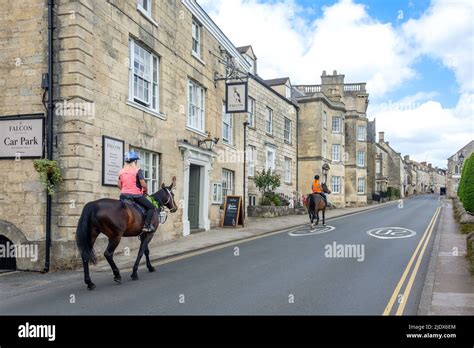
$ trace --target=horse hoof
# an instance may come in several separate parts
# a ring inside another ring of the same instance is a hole
[[[148,269],[150,273],[156,272],[156,269],[153,267],[149,267]]]
[[[120,277],[114,277],[114,281],[119,284],[123,283],[122,282],[122,278]]]
[[[90,282],[87,286],[88,290],[93,290],[97,287],[96,286],[95,284],[91,282],[91,284]]]
[[[137,274],[132,274],[131,276],[132,280],[136,281],[137,280],[139,279]]]

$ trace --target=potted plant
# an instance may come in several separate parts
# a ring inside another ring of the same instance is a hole
[[[57,161],[45,159],[34,160],[34,166],[35,170],[39,173],[40,180],[45,186],[47,190],[47,194],[52,196],[55,192],[54,188],[56,184],[62,182],[62,177],[61,170]]]

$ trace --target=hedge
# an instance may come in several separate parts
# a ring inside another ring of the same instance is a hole
[[[458,195],[463,204],[463,205],[467,212],[474,213],[474,154],[471,155],[464,163],[462,171],[461,178],[458,189]]]

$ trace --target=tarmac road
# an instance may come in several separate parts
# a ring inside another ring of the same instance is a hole
[[[430,256],[439,203],[437,196],[420,196],[403,202],[403,206],[390,205],[377,209],[328,220],[327,233],[321,225],[313,230],[306,226],[259,238],[159,265],[155,273],[149,273],[142,267],[139,272],[140,281],[130,280],[130,270],[122,270],[123,283],[119,286],[113,282],[112,273],[91,272],[97,289],[89,292],[82,280],[82,272],[58,272],[45,275],[18,273],[0,277],[0,315],[234,315],[374,315],[391,314],[416,315]],[[398,227],[402,230],[382,228]],[[375,229],[371,236],[366,232]]]

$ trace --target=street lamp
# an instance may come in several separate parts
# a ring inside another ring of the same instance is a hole
[[[461,168],[462,166],[465,158],[462,152],[458,157],[458,161],[459,161]]]
[[[205,144],[207,150],[212,151],[215,144],[217,144],[219,140],[219,138],[211,138],[210,136],[210,132],[207,132],[207,136],[206,138],[202,140],[198,140],[198,144],[199,148],[202,144]]]
[[[324,180],[324,183],[327,184],[327,175],[330,169],[330,168],[329,164],[325,163],[324,163],[322,167],[323,176]]]

